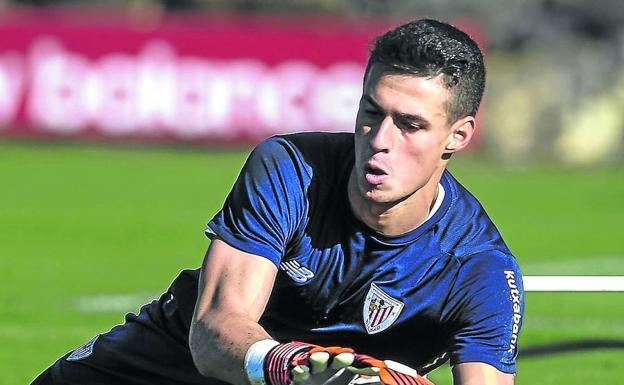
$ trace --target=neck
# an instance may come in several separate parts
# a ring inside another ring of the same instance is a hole
[[[397,201],[387,202],[376,202],[369,199],[359,191],[353,172],[349,180],[348,195],[352,211],[358,219],[377,232],[387,236],[399,236],[415,229],[424,223],[427,219],[430,211],[434,206],[438,192],[438,184],[445,167],[441,167],[424,186],[411,194]]]

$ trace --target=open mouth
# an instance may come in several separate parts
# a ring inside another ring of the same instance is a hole
[[[380,175],[384,175],[387,173],[382,170],[382,169],[370,166],[369,164],[366,168],[366,172],[367,174]]]
[[[387,177],[387,173],[382,169],[374,165],[368,164],[365,169],[365,178],[368,183],[372,185],[381,185]]]

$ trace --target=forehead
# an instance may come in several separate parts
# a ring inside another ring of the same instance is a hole
[[[382,106],[386,108],[395,108],[401,110],[407,109],[412,111],[397,111],[409,113],[416,109],[427,109],[429,113],[437,115],[442,114],[446,117],[446,106],[451,94],[448,89],[444,87],[441,75],[434,77],[421,77],[416,75],[406,74],[398,74],[389,67],[378,64],[373,64],[369,69],[364,82],[364,94],[369,96],[381,104],[389,103],[393,106]]]

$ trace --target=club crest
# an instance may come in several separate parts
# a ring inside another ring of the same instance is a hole
[[[378,333],[388,328],[396,321],[400,314],[404,305],[403,303],[393,298],[383,291],[376,285],[372,283],[365,300],[363,313],[365,326],[368,333],[373,334]]]

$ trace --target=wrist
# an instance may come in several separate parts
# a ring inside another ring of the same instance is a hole
[[[264,366],[265,370],[265,380],[268,385],[289,385],[291,382],[291,372],[293,361],[300,353],[308,351],[316,345],[295,341],[292,342],[284,343],[278,345],[271,349],[267,354]]]
[[[279,342],[271,339],[265,339],[263,340],[257,341],[249,347],[245,357],[244,367],[248,380],[251,385],[267,385],[265,379],[265,363],[268,353],[274,348],[279,345]]]

